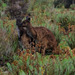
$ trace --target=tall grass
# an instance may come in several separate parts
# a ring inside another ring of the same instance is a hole
[[[9,63],[10,61],[7,63],[8,70],[10,75],[24,75],[22,74],[27,75],[74,75],[75,73],[75,57],[73,55],[75,55],[75,53],[73,54],[71,54],[73,53],[68,51],[74,51],[75,45],[75,35],[74,31],[68,33],[70,34],[66,35],[59,29],[65,28],[67,27],[68,29],[68,25],[75,25],[75,16],[74,18],[75,13],[70,12],[65,10],[66,9],[54,9],[52,3],[53,5],[53,0],[33,0],[33,1],[31,0],[31,4],[28,10],[28,12],[30,12],[32,16],[31,22],[33,26],[42,26],[46,27],[53,32],[58,43],[58,45],[63,52],[62,54],[58,55],[53,55],[43,56],[42,58],[41,54],[37,53],[36,52],[33,56],[30,52],[30,50],[25,50],[21,52],[19,51],[14,53],[15,50],[17,50],[18,42],[17,38],[17,34],[15,20],[9,20],[8,17],[2,17],[0,20],[0,24],[1,22],[0,27],[0,57],[2,57],[9,56],[6,59],[10,56],[10,57],[13,56],[13,57],[14,58],[10,59],[14,61],[11,63]],[[60,23],[61,23],[61,25],[57,25]]]
[[[19,58],[19,56],[15,56],[18,58],[14,59],[14,60],[12,64],[8,63],[7,65],[11,74],[13,74],[17,75],[17,73],[20,74],[22,73],[27,75],[31,74],[29,75],[39,75],[37,74],[41,75],[45,75],[43,74],[48,75],[66,75],[75,74],[74,70],[75,68],[75,66],[74,61],[75,61],[74,57],[70,58],[68,55],[68,59],[66,58],[64,57],[66,56],[58,56],[60,57],[52,55],[51,55],[48,57],[41,57],[40,54],[37,53],[33,55],[28,53],[26,53],[22,55],[22,53]],[[61,60],[62,58],[62,62]]]
[[[17,47],[18,42],[17,37],[17,31],[15,30],[15,26],[14,21],[12,21],[8,20],[7,16],[5,19],[4,17],[2,21],[0,18],[0,24],[1,22],[0,27],[0,55],[3,59],[4,56],[8,56],[13,54]]]

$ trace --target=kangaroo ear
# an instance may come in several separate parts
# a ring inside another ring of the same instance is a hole
[[[30,21],[30,17],[28,16],[26,16],[26,19],[29,23]]]

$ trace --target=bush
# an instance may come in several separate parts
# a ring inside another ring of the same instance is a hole
[[[55,7],[59,8],[64,8],[64,4],[62,3],[61,3]]]
[[[53,33],[54,34],[58,44],[59,44],[62,38],[63,34],[64,33],[60,33],[59,28],[59,26],[57,25],[49,25],[51,26],[47,25],[47,29],[48,27]]]
[[[0,17],[4,16],[5,15],[5,11],[7,6],[6,2],[5,4],[2,0],[0,0]]]
[[[45,10],[49,8],[50,9],[53,6],[53,0],[51,0],[49,1],[49,0],[46,1],[46,0],[31,0],[31,2],[28,9],[28,12],[31,12],[33,11],[37,13],[40,12],[44,13]],[[40,7],[37,6],[39,5]],[[38,8],[37,7],[38,7]]]
[[[10,0],[8,3],[7,11],[6,9],[7,14],[11,16],[11,19],[15,19],[16,18],[19,16],[25,17],[23,16],[26,15],[28,9],[31,1],[29,0],[20,0],[22,1],[18,0],[20,1],[14,0]]]
[[[17,47],[18,42],[17,41],[17,36],[14,24],[13,25],[14,21],[11,21],[11,23],[8,19],[7,21],[7,16],[4,20],[0,20],[0,24],[1,22],[0,27],[0,59],[6,57],[10,56],[8,55],[12,56]],[[3,60],[5,60],[4,58]]]
[[[56,7],[60,5],[61,2],[62,4],[62,1],[60,0],[54,0],[54,7]]]
[[[65,8],[69,8],[72,3],[73,0],[54,0],[54,5],[55,7],[60,6],[61,8],[61,4],[63,4]]]
[[[67,39],[68,44],[71,48],[71,49],[75,48],[75,33],[73,32],[71,33],[69,33],[69,37]]]
[[[70,5],[70,8],[74,10],[75,10],[75,4],[71,4],[73,5]]]
[[[75,17],[75,16],[74,16],[70,14],[57,14],[55,19],[57,23],[60,23],[60,26],[64,28],[65,28],[66,31],[68,31],[68,26],[70,25],[74,25],[75,23],[75,19],[74,21]]]
[[[47,56],[43,57],[38,53],[37,53],[33,55],[29,53],[26,52],[27,51],[26,49],[25,53],[23,52],[25,51],[21,52],[20,56],[15,55],[14,57],[14,61],[11,63],[13,64],[7,63],[7,66],[9,70],[10,74],[15,75],[24,73],[23,74],[29,75],[27,74],[32,75],[51,75],[49,74],[54,75],[64,75],[62,74],[67,75],[73,74],[74,75],[75,73],[74,71],[75,67],[75,62],[74,64],[75,60],[75,56],[74,58],[71,54],[71,58],[70,55],[65,56],[67,55],[65,54],[64,56],[60,55],[58,58],[58,56],[50,55],[48,58]],[[67,57],[68,56],[68,59]]]

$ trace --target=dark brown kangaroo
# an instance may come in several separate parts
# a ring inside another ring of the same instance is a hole
[[[22,48],[29,49],[31,49],[31,43],[30,45],[31,39],[27,34],[27,32],[23,27],[21,23],[22,23],[22,17],[21,19],[20,17],[16,19],[16,24],[18,29],[18,33],[19,35],[18,36],[20,43],[19,43],[21,47],[22,45]]]
[[[30,22],[30,18],[28,18],[22,22],[22,26],[24,26],[26,30],[28,35],[32,38],[33,38],[33,42],[34,40],[36,45],[40,43],[41,47],[40,45],[41,49],[42,55],[45,55],[45,51],[48,50],[52,51],[56,49],[57,47],[57,43],[55,37],[52,32],[48,29],[44,27],[33,27]]]

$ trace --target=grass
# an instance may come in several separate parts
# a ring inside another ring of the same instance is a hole
[[[17,59],[16,59],[11,63],[13,64],[7,63],[8,69],[9,67],[10,74],[15,74],[16,75],[18,71],[18,74],[22,72],[21,71],[27,75],[29,74],[32,75],[32,74],[35,75],[39,74],[40,75],[46,74],[51,75],[64,75],[62,74],[67,75],[68,75],[72,73],[73,73],[73,72],[75,68],[74,66],[75,66],[74,62],[75,60],[74,59],[75,57],[72,57],[72,58],[68,56],[68,58],[65,57],[65,55],[63,56],[64,55],[60,56],[62,55],[58,56],[51,55],[47,57],[45,56],[46,57],[41,57],[41,55],[37,53],[33,55],[28,53],[26,53],[17,57],[16,55]],[[36,62],[33,62],[34,61]]]
[[[75,10],[68,9],[70,10],[64,9],[63,8],[61,9],[53,8],[53,4],[51,4],[49,0],[47,0],[46,4],[44,4],[44,0],[40,2],[40,1],[36,0],[36,3],[35,0],[31,3],[31,7],[28,10],[28,12],[30,12],[32,16],[31,22],[33,26],[42,26],[46,27],[52,31],[55,36],[58,43],[58,48],[56,52],[57,54],[59,51],[59,55],[52,55],[54,54],[42,56],[40,55],[42,54],[36,53],[33,56],[30,51],[26,50],[25,50],[21,52],[19,51],[21,50],[17,49],[18,43],[17,35],[16,26],[15,20],[9,20],[9,18],[4,16],[3,15],[0,19],[0,50],[0,54],[5,64],[5,62],[8,64],[6,64],[5,68],[6,66],[7,69],[9,73],[9,75],[40,75],[74,75],[75,73],[75,35],[75,28],[74,30],[75,24]],[[4,73],[4,68],[3,70],[0,66],[0,73],[2,73],[1,75]],[[68,30],[66,33],[65,29],[67,26]],[[67,18],[67,21],[65,21],[65,18]],[[39,5],[39,1],[40,3],[40,8]],[[7,63],[6,60],[8,59]],[[10,57],[10,58],[7,57],[11,56]]]

